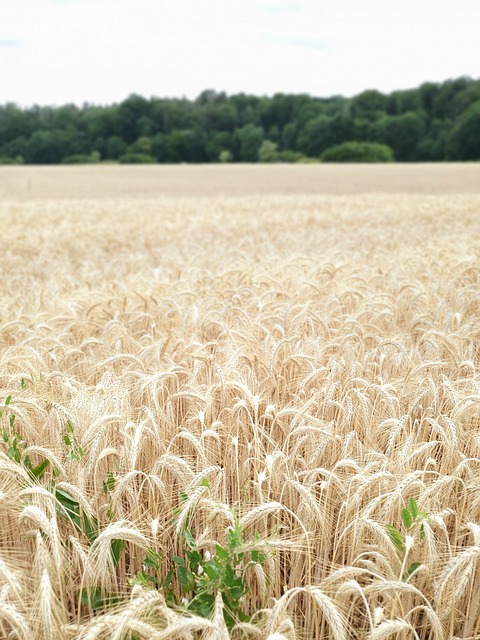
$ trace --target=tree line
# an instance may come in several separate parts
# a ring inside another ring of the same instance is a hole
[[[11,103],[0,106],[0,163],[50,164],[83,162],[168,163],[251,162],[296,162],[322,159],[326,161],[383,161],[416,162],[480,160],[480,80],[463,77],[440,83],[426,82],[417,88],[384,94],[376,90],[367,90],[351,98],[340,97],[319,98],[304,94],[294,95],[280,93],[270,97],[241,94],[229,95],[211,90],[204,91],[195,100],[166,98],[146,98],[133,94],[119,104],[104,106],[91,105],[41,106],[21,108]]]

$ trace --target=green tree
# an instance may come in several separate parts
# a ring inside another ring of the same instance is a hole
[[[123,155],[118,159],[120,164],[151,164],[155,163],[155,159],[152,156],[140,153],[127,152],[127,153]]]
[[[261,145],[258,152],[258,158],[259,162],[264,163],[273,163],[278,161],[278,145],[270,140],[264,140]]]
[[[322,162],[349,163],[367,163],[394,162],[393,150],[386,145],[372,143],[363,143],[353,141],[340,144],[326,150],[321,157]]]
[[[480,160],[480,100],[469,107],[458,123],[451,132],[448,141],[448,158],[454,160]]]
[[[205,146],[206,155],[208,161],[214,162],[218,161],[220,154],[224,151],[228,151],[233,161],[234,141],[233,134],[225,131],[212,131],[208,137]]]
[[[388,97],[377,90],[367,90],[354,97],[351,101],[351,112],[354,118],[361,118],[369,120],[376,120],[388,109]]]
[[[148,155],[150,156],[152,153],[152,142],[149,137],[145,136],[140,136],[135,142],[128,147],[128,153]]]
[[[119,105],[116,117],[116,123],[115,132],[122,137],[127,144],[131,144],[139,137],[143,134],[142,128],[145,122],[144,118],[150,116],[150,104],[144,97],[134,94],[132,94],[124,101]]]
[[[165,137],[165,156],[166,162],[182,162],[197,163],[206,161],[205,142],[205,138],[203,132],[199,129],[187,129],[183,130],[174,130]]]
[[[420,141],[417,148],[417,160],[422,161],[440,161],[447,158],[447,148],[452,127],[452,122],[449,120],[433,119],[430,123],[428,130],[424,136]]]
[[[258,155],[264,136],[264,131],[262,127],[258,127],[252,124],[248,124],[243,127],[236,130],[235,134],[239,145],[239,159],[244,162],[256,162],[258,159]]]
[[[396,116],[387,116],[379,120],[375,125],[375,141],[386,144],[392,148],[397,161],[406,162],[418,160],[418,147],[426,131],[426,118],[424,113],[420,112],[409,112],[402,115]]]
[[[325,115],[319,115],[308,122],[305,128],[299,138],[299,147],[302,152],[309,156],[319,156],[326,149],[336,144],[336,141],[333,136],[330,127],[331,118]]]
[[[290,150],[295,149],[298,135],[297,126],[296,122],[290,122],[283,127],[281,139],[282,143],[283,150]]]
[[[300,138],[299,142],[300,150],[309,156],[314,157],[319,156],[326,149],[330,147],[352,139],[354,128],[353,120],[349,116],[342,114],[337,114],[334,116],[321,115],[308,122]]]
[[[233,157],[230,151],[228,150],[222,150],[219,155],[218,159],[220,163],[228,163],[232,161]]]
[[[112,136],[107,140],[106,147],[106,158],[113,160],[117,159],[126,152],[127,145],[123,139],[118,136]]]

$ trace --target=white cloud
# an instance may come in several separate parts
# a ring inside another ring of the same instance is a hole
[[[478,76],[480,7],[478,0],[397,0],[396,4],[381,0],[190,0],[15,0],[0,0],[0,66],[2,70],[0,102],[15,101],[22,104],[41,103],[89,102],[105,103],[121,100],[133,91],[145,95],[196,96],[205,88],[266,94],[277,92],[305,92],[325,96],[336,94],[351,95],[371,86],[385,91],[415,86],[426,80],[440,80],[461,75]],[[19,46],[1,46],[3,40]]]

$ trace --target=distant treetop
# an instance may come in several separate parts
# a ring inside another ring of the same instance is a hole
[[[276,94],[271,97],[242,94],[230,95],[212,90],[203,91],[195,100],[168,98],[146,98],[133,94],[119,104],[104,106],[94,105],[20,108],[10,103],[0,107],[0,164],[41,164],[115,162],[155,163],[270,162],[329,161],[349,153],[350,161],[361,161],[373,157],[380,161],[418,162],[480,160],[480,81],[464,77],[440,83],[425,82],[419,88],[384,94],[375,90],[367,90],[351,98],[340,97],[319,98],[304,94]]]

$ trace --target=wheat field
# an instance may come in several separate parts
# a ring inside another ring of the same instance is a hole
[[[148,640],[152,639],[365,640],[480,639],[480,165],[457,167],[437,167],[348,167],[261,168],[252,187],[252,168],[223,168],[181,168],[161,170],[116,168],[62,169],[5,169],[0,172],[1,255],[0,370],[0,637],[12,640]],[[204,600],[210,608],[204,616],[197,610],[201,588],[209,588],[225,552],[231,567]]]

